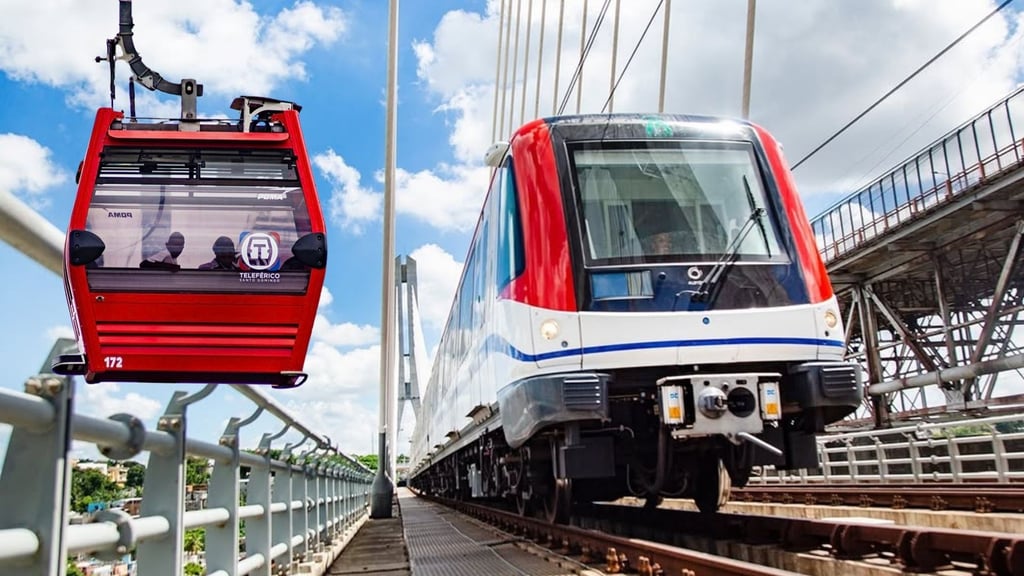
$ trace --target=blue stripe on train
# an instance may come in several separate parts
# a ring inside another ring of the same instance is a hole
[[[749,345],[797,345],[837,347],[841,348],[845,346],[844,341],[812,338],[782,337],[751,337],[656,341],[621,343],[561,350],[533,355],[522,352],[500,337],[493,335],[489,339],[486,348],[492,351],[502,353],[520,361],[531,362],[584,354],[594,354],[634,350],[683,347]]]

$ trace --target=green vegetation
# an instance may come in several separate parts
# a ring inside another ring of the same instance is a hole
[[[95,469],[73,469],[71,480],[71,509],[80,513],[87,512],[89,504],[95,502],[109,502],[119,499],[121,495],[121,491],[116,484],[110,481],[105,474]]]
[[[205,550],[205,528],[194,528],[186,531],[184,535],[183,550],[187,553],[194,554]]]
[[[206,572],[204,568],[200,565],[194,562],[190,562],[184,566],[184,572],[185,576],[204,576]]]
[[[997,431],[1004,434],[1020,432],[1024,432],[1024,420],[1019,420],[1021,421],[1002,422],[995,425]]]
[[[378,464],[378,454],[368,454],[366,455],[355,456],[357,460],[372,471],[376,471]],[[409,461],[409,456],[400,453],[397,458],[397,464],[407,464]]]
[[[947,428],[942,435],[948,438],[958,437],[981,436],[991,435],[993,431],[993,427],[989,425],[979,424],[967,424],[963,425]],[[995,424],[994,428],[997,433],[1006,434],[1020,432],[1024,432],[1024,420],[1019,421],[1003,422]]]
[[[66,576],[85,576],[79,567],[70,559],[68,559],[66,572]]]
[[[136,488],[141,490],[143,487],[146,467],[140,463],[133,461],[126,461],[121,464],[127,468],[127,478],[125,487],[131,489]]]
[[[186,462],[186,484],[192,485],[201,484],[208,484],[210,475],[209,472],[209,464],[207,460],[198,458],[189,457]]]
[[[369,454],[367,455],[361,455],[356,457],[359,462],[371,470],[376,471],[378,464],[378,454]]]

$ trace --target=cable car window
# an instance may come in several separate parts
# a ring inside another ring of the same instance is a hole
[[[87,220],[87,229],[101,238],[106,246],[100,259],[89,266],[88,275],[91,290],[147,292],[177,292],[306,293],[310,269],[295,258],[290,250],[298,239],[312,231],[304,194],[296,174],[294,157],[289,151],[266,151],[109,149],[104,152]]]
[[[714,261],[727,251],[734,240],[738,241],[736,259],[747,261],[786,261],[786,255],[780,248],[779,234],[773,220],[752,147],[746,143],[720,142],[607,142],[603,143],[582,143],[571,147],[578,202],[582,208],[581,221],[584,247],[589,263],[599,265],[671,260]],[[758,209],[768,210],[748,234],[741,232]]]

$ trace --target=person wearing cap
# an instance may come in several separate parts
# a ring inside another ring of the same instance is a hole
[[[214,259],[209,262],[202,264],[198,267],[201,270],[239,270],[235,248],[232,240],[226,236],[221,236],[217,238],[212,247],[214,255]]]
[[[178,263],[177,259],[184,249],[185,241],[183,234],[177,231],[170,234],[165,244],[165,248],[145,259],[142,265],[144,267],[178,268]]]

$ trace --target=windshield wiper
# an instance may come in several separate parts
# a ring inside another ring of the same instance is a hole
[[[708,273],[698,290],[694,292],[691,301],[696,302],[709,302],[710,295],[726,272],[734,265],[736,256],[743,242],[755,224],[760,222],[765,213],[765,209],[755,206],[740,231],[727,248],[721,257]],[[686,291],[679,292],[677,297]]]
[[[757,216],[756,221],[763,240],[765,245],[766,255],[770,258],[771,254],[769,241],[767,231],[763,221],[764,210],[762,208],[761,214]],[[753,214],[757,209],[756,204],[748,181],[746,175],[742,175],[742,180],[749,206]]]

